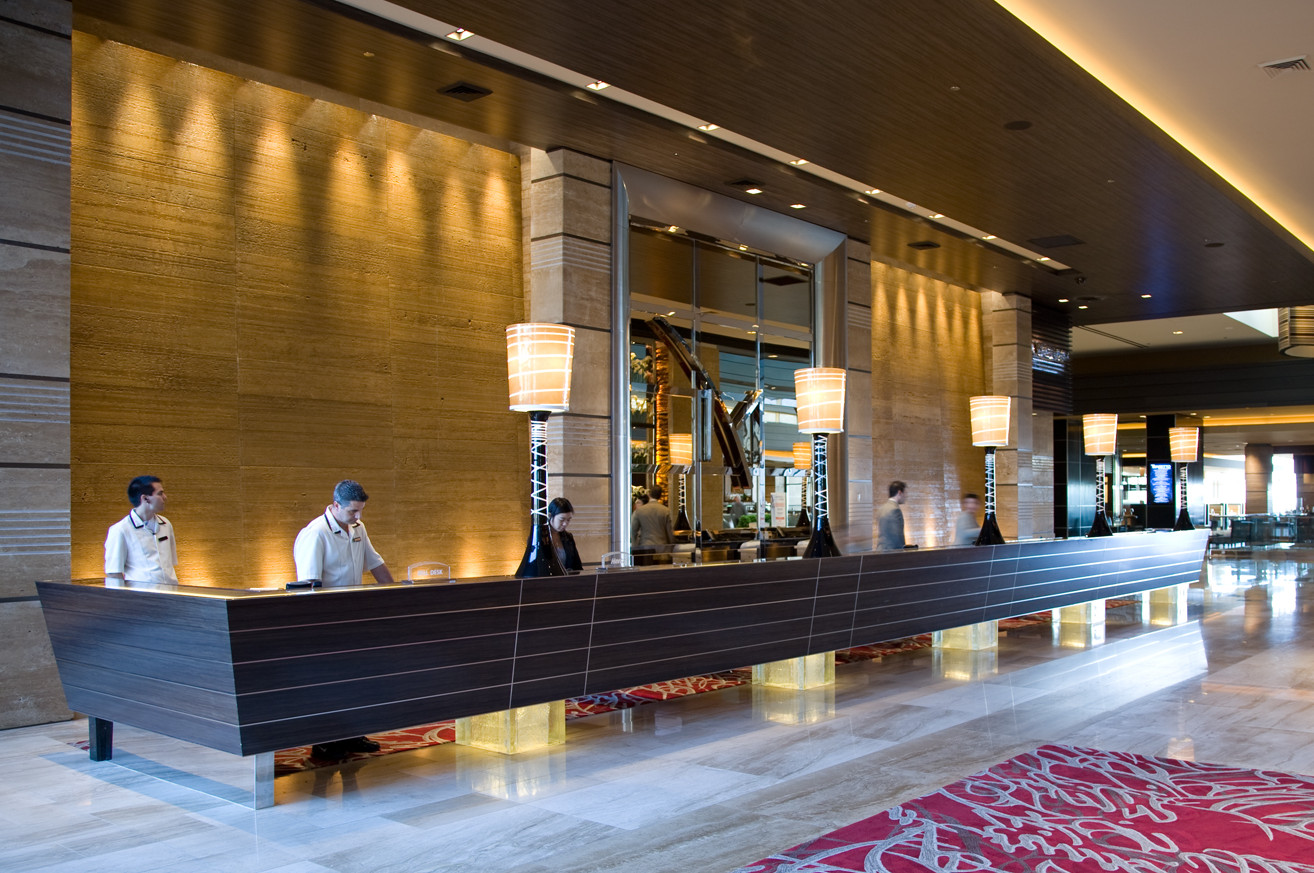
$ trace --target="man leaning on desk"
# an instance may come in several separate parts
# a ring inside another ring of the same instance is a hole
[[[388,584],[394,581],[382,557],[374,550],[360,516],[368,496],[361,485],[353,480],[344,480],[335,485],[332,502],[320,516],[310,522],[297,536],[294,546],[294,560],[299,582],[319,582],[323,587],[343,587],[360,585],[364,570],[368,569],[379,584]],[[351,753],[368,753],[378,751],[381,745],[367,737],[362,736],[312,746],[312,755],[317,758],[333,760],[342,758]]]

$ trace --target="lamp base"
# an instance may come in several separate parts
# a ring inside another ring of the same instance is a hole
[[[811,521],[806,506],[802,507],[798,516],[795,522],[795,527],[807,527],[811,526]]]
[[[515,578],[531,578],[568,575],[551,545],[550,534],[546,524],[538,524],[532,530],[522,560],[515,574]]]
[[[1195,530],[1194,526],[1190,518],[1187,508],[1183,507],[1180,511],[1173,529],[1175,531]]]
[[[1103,511],[1099,511],[1086,537],[1095,537],[1112,536],[1112,531],[1109,526],[1107,519]]]
[[[673,530],[680,531],[688,531],[693,529],[686,512],[684,506],[680,506],[673,526]]]
[[[996,516],[994,512],[986,514],[981,530],[974,544],[978,546],[989,545],[1000,545],[1006,542],[998,526]]]
[[[811,537],[803,554],[804,558],[832,557],[842,555],[835,543],[827,517],[823,517],[814,525]]]

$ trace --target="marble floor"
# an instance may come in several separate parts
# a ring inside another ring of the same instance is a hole
[[[450,744],[277,779],[275,808],[250,809],[251,762],[121,726],[116,731],[116,762],[96,764],[68,743],[85,738],[84,720],[0,732],[0,871],[237,871],[369,873],[607,871],[726,871],[928,791],[1048,741],[1314,774],[1314,577],[1309,564],[1268,560],[1211,561],[1205,583],[1190,587],[1187,620],[1160,626],[1138,604],[1110,610],[1103,639],[1080,632],[1059,637],[1047,624],[1004,632],[996,655],[954,655],[924,650],[836,668],[835,686],[801,693],[744,686],[568,722],[566,746],[513,758]]]

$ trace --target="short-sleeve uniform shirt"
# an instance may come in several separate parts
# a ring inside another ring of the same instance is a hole
[[[340,587],[361,585],[363,571],[373,569],[385,563],[383,558],[372,547],[364,523],[358,522],[345,529],[327,510],[300,531],[294,543],[294,558],[298,580],[320,580],[323,587]]]
[[[175,568],[177,563],[176,539],[173,528],[165,516],[157,515],[149,522],[143,521],[134,509],[121,520],[109,528],[104,548],[106,574],[122,573],[126,581],[178,584]]]

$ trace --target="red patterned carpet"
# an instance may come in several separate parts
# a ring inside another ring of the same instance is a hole
[[[1314,873],[1314,781],[1311,777],[1048,744],[934,792],[742,868],[734,873],[912,873],[919,871],[999,871],[1003,873],[1075,873],[1189,871],[1204,873]]]

